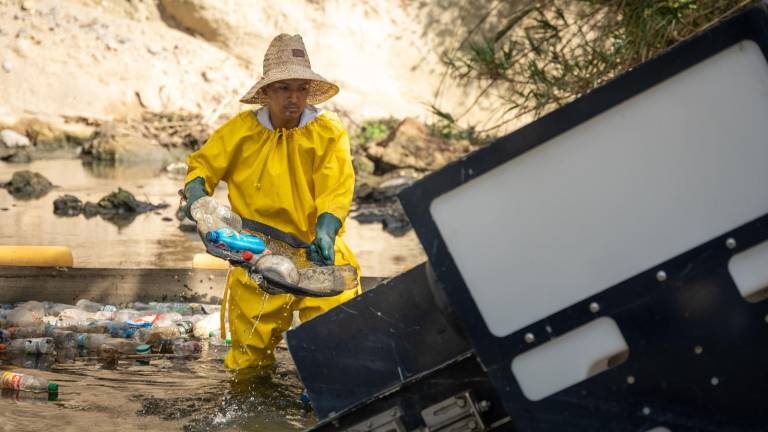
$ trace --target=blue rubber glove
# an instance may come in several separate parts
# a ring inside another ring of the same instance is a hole
[[[334,265],[335,261],[335,255],[334,248],[336,236],[341,226],[341,221],[335,216],[327,212],[318,216],[316,227],[316,236],[309,248],[309,259],[314,262],[320,265]]]
[[[194,202],[203,197],[208,196],[208,194],[205,188],[205,180],[201,177],[197,177],[186,183],[184,190],[184,195],[186,198],[186,204],[181,208],[186,217],[194,221],[194,219],[191,214],[191,207]]]

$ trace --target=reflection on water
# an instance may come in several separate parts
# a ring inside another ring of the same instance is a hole
[[[0,191],[0,244],[49,245],[61,245],[71,247],[76,267],[125,268],[190,268],[194,254],[205,252],[197,234],[179,231],[175,214],[179,201],[178,190],[183,187],[183,178],[169,175],[162,167],[151,164],[113,165],[84,163],[78,159],[60,160],[40,160],[25,164],[11,164],[0,161],[0,182],[7,181],[14,171],[25,169],[41,173],[55,185],[54,190],[38,200],[18,201],[4,191]],[[392,276],[412,267],[426,259],[424,253],[414,233],[396,238],[384,232],[379,224],[362,225],[348,217],[344,237],[354,252],[366,276]],[[167,203],[170,207],[124,219],[71,217],[60,217],[53,214],[53,200],[64,194],[74,195],[83,201],[97,202],[102,197],[117,190],[119,186],[127,190],[140,200],[155,203]],[[222,182],[215,192],[215,199],[227,202],[226,184]]]
[[[236,377],[223,367],[221,355],[205,351],[199,360],[154,360],[148,365],[141,365],[128,361],[121,361],[115,370],[101,369],[96,362],[47,365],[50,370],[42,371],[0,365],[0,370],[11,369],[19,372],[37,375],[60,384],[60,391],[55,401],[49,401],[48,395],[23,392],[5,392],[0,399],[0,410],[3,414],[2,430],[46,430],[67,431],[71,430],[128,431],[140,430],[189,431],[263,431],[268,432],[304,430],[316,422],[312,415],[305,412],[300,401],[302,387],[285,350],[277,351],[277,371],[271,377]]]

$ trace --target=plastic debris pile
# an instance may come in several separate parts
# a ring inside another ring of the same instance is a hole
[[[46,369],[55,363],[71,363],[81,361],[94,361],[106,368],[115,368],[120,361],[129,361],[139,365],[148,365],[156,358],[195,359],[205,350],[224,356],[229,346],[229,337],[221,338],[220,305],[188,303],[147,303],[137,302],[121,305],[107,305],[81,299],[74,305],[49,302],[30,301],[13,305],[5,304],[0,310],[0,364],[8,364],[28,368]],[[36,377],[5,371],[0,379],[0,386],[4,389],[55,393],[59,386]]]

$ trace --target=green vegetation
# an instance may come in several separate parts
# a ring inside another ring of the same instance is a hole
[[[351,137],[351,144],[353,148],[358,148],[369,143],[382,140],[388,136],[395,128],[399,124],[400,120],[392,117],[388,117],[384,118],[365,119],[360,126],[353,133]]]
[[[478,106],[491,113],[487,120],[463,131],[471,131],[473,137],[482,136],[508,127],[511,123],[534,119],[558,107],[692,35],[715,24],[737,10],[754,2],[749,0],[535,0],[531,1],[476,1],[478,8],[484,8],[486,12],[460,42],[445,51],[442,59],[446,69],[446,80],[441,87],[456,85],[475,89],[475,97],[460,115],[454,116],[433,105],[432,110],[438,120],[438,134],[462,130],[455,125]]]

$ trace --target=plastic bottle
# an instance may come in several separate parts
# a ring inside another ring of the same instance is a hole
[[[0,397],[17,403],[24,402],[52,402],[58,400],[58,393],[44,392],[39,393],[22,391],[10,389],[2,389],[0,392]]]
[[[45,316],[45,309],[42,303],[34,301],[29,301],[19,305],[7,314],[7,320],[10,324],[21,327],[29,326],[34,324],[39,321],[41,321],[43,316]]]
[[[100,348],[103,343],[111,338],[110,334],[94,333],[86,333],[78,335],[78,347],[85,350],[89,352],[98,352]]]
[[[221,354],[225,354],[231,346],[231,339],[228,335],[224,341],[219,336],[218,332],[211,332],[208,337],[209,345],[209,352]]]
[[[76,304],[77,308],[81,309],[87,312],[95,313],[96,312],[101,311],[104,306],[103,304],[90,301],[86,299],[80,299]]]
[[[41,321],[30,326],[22,327],[13,327],[8,329],[12,338],[16,339],[35,338],[44,337],[46,332],[46,325]]]
[[[152,333],[145,339],[145,344],[150,345],[151,349],[153,353],[173,353],[173,341],[169,338],[164,337],[161,333]]]
[[[176,326],[179,330],[181,335],[188,335],[192,333],[193,333],[194,325],[195,324],[191,321],[187,320],[183,320],[176,322]]]
[[[114,320],[115,316],[116,316],[116,312],[112,311],[99,311],[93,314],[95,315],[92,317],[96,320],[107,320],[111,321]]]
[[[227,206],[219,203],[213,197],[203,197],[194,202],[189,210],[197,224],[198,230],[204,234],[220,228],[230,228],[238,232],[242,231],[242,219]]]
[[[220,333],[220,315],[217,313],[208,315],[203,319],[194,324],[193,336],[201,339],[208,338],[211,332]]]
[[[15,339],[7,344],[4,351],[32,354],[38,354],[55,353],[55,346],[52,338],[32,338],[28,339]]]
[[[46,315],[50,315],[56,317],[64,310],[67,309],[76,308],[75,306],[66,304],[49,302],[43,302],[45,307],[45,311]]]
[[[146,313],[132,309],[121,309],[116,312],[113,319],[116,321],[128,321],[140,318],[142,316]]]
[[[173,348],[173,353],[179,355],[198,355],[202,352],[202,347],[200,343],[196,341],[192,341],[180,339],[181,340],[174,341]]]
[[[119,353],[128,355],[129,354],[134,354],[138,343],[135,341],[119,338],[109,338],[103,342],[99,348],[100,352],[104,352],[109,348],[116,350]]]
[[[54,340],[54,344],[56,351],[56,361],[60,363],[70,363],[74,361],[78,354],[77,343],[78,334],[74,332],[60,329],[55,329],[49,336]]]
[[[215,245],[222,245],[228,250],[234,252],[241,253],[245,251],[249,251],[253,254],[260,255],[265,252],[266,248],[265,242],[258,236],[240,233],[230,228],[218,228],[206,233],[205,240]]]
[[[41,392],[58,393],[58,384],[54,383],[50,383],[44,378],[31,375],[17,373],[6,371],[0,377],[0,386],[4,389],[9,389],[23,391]]]
[[[142,344],[137,346],[136,347],[136,354],[139,355],[151,354],[151,346],[147,344]],[[136,361],[137,364],[142,365],[149,365],[150,363],[150,359],[146,358],[148,359],[140,359]]]
[[[78,308],[69,308],[61,311],[58,317],[60,321],[66,321],[82,323],[86,323],[94,318],[94,314]]]
[[[154,325],[158,327],[168,327],[173,326],[179,321],[183,319],[182,315],[176,312],[166,312],[158,315],[157,320],[154,321]]]

